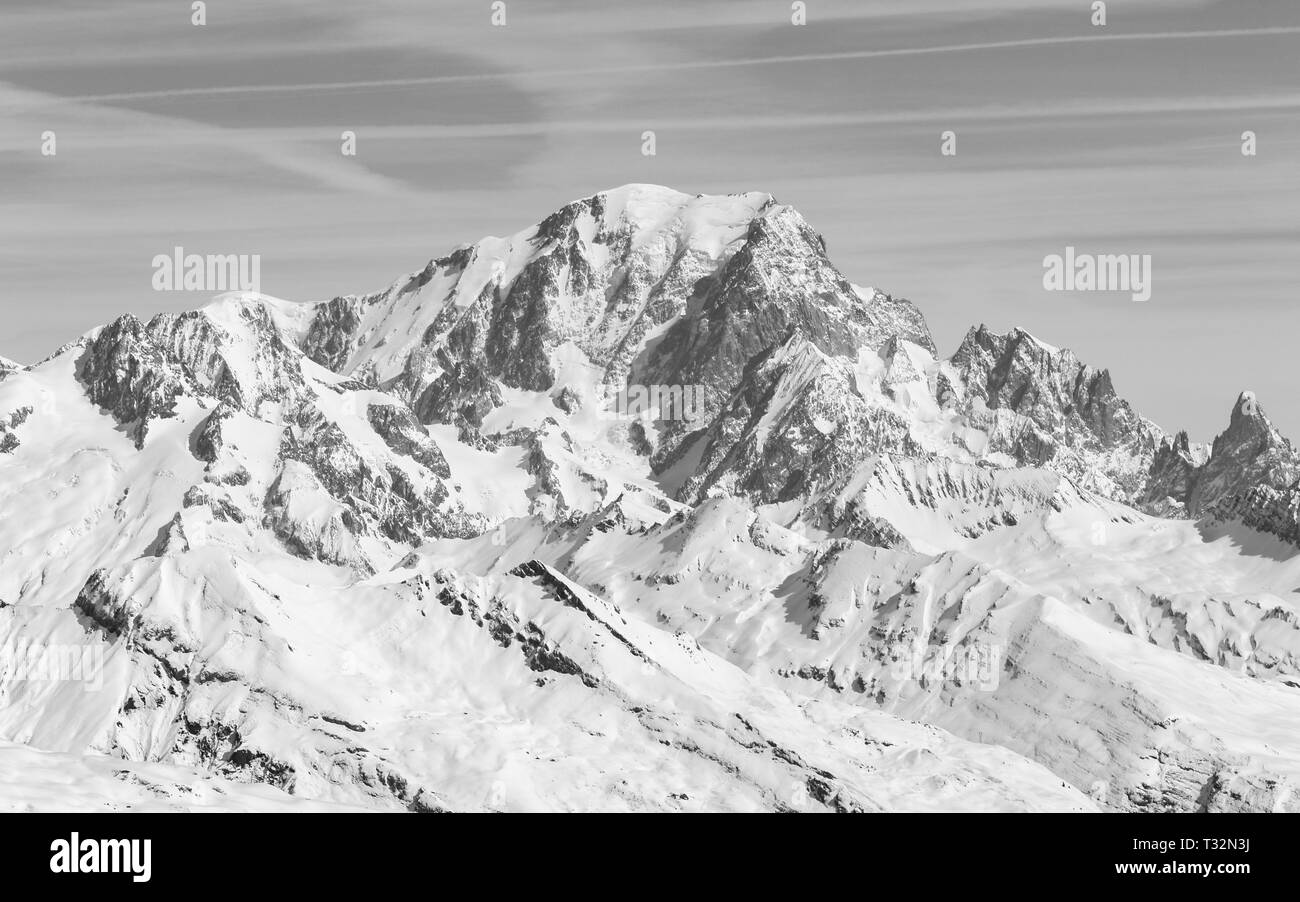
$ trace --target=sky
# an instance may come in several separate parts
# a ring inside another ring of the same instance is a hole
[[[1157,423],[1205,442],[1225,427],[1237,394],[1249,389],[1281,430],[1300,441],[1296,353],[1300,318],[1300,4],[1291,0],[1112,0],[1103,26],[1093,25],[1092,0],[807,0],[803,26],[785,0],[504,0],[505,25],[494,25],[491,0],[279,0],[209,0],[201,27],[184,0],[1,0],[0,34],[0,354],[30,364],[90,329],[128,311],[140,316],[200,306],[207,297],[152,289],[153,258],[181,245],[188,254],[260,254],[262,291],[301,302],[378,290],[464,242],[521,231],[568,201],[629,182],[661,183],[693,194],[766,190],[799,210],[826,238],[831,258],[851,281],[914,300],[926,315],[942,354],[952,354],[969,326],[1021,327],[1111,373],[1118,392]],[[1151,255],[1151,300],[1135,303],[1128,292],[1047,292],[1043,259],[1069,247],[1080,253]],[[356,156],[341,153],[343,131],[356,133]],[[1257,154],[1242,155],[1243,132],[1256,133]],[[644,131],[655,131],[655,155],[642,154]],[[943,132],[956,133],[956,154],[943,154]],[[42,154],[44,133],[53,131],[56,154]]]

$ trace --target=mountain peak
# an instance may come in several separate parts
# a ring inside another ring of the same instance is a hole
[[[1264,422],[1269,422],[1258,402],[1254,392],[1245,389],[1239,395],[1235,403],[1231,416],[1231,421],[1248,420],[1260,420]]]
[[[93,641],[111,652],[111,679],[89,694],[62,680],[35,680],[0,699],[0,736],[280,786],[294,796],[392,808],[680,807],[680,801],[783,808],[787,786],[841,809],[907,804],[953,807],[988,773],[987,799],[1022,805],[1013,750],[1041,759],[1029,784],[1068,801],[1075,785],[1106,784],[1117,807],[1278,806],[1236,778],[1242,767],[1280,795],[1300,771],[1300,742],[1280,745],[1281,766],[1262,759],[1257,735],[1223,710],[1288,717],[1284,690],[1251,682],[1298,679],[1300,636],[1289,601],[1295,571],[1204,535],[1207,526],[1144,517],[1214,516],[1300,546],[1300,460],[1246,392],[1209,459],[1181,433],[1169,439],[1116,396],[1109,376],[1023,330],[972,329],[952,359],[939,360],[921,314],[910,302],[848,282],[799,211],[762,193],[701,196],[635,183],[572,202],[523,232],[463,245],[375,293],[300,306],[250,292],[224,294],[201,310],[117,319],[25,373],[0,372],[0,498],[15,515],[0,519],[0,643]],[[967,732],[979,742],[980,770],[959,766],[963,750],[940,730],[904,732],[896,713]],[[1082,699],[1099,754],[1079,755],[1079,706],[1053,706],[1052,698]],[[502,735],[509,747],[483,746],[509,773],[451,753]],[[1188,702],[1203,721],[1195,731],[1164,728]],[[937,672],[920,649],[941,650],[962,672]],[[1153,781],[1147,749],[1167,763]],[[566,714],[588,704],[589,724]]]
[[[1053,355],[1069,352],[1044,341],[1028,331],[1018,326],[1011,329],[1008,336],[1018,342],[1025,342],[1038,349],[1048,354]]]
[[[1242,391],[1233,407],[1227,428],[1214,439],[1215,455],[1230,454],[1235,457],[1244,454],[1253,456],[1265,453],[1272,448],[1290,455],[1290,442],[1278,432],[1251,391]]]

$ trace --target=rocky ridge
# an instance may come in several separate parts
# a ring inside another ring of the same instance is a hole
[[[942,360],[915,305],[847,282],[808,223],[769,195],[697,196],[636,184],[573,202],[520,234],[461,247],[380,292],[305,306],[253,295],[230,295],[197,312],[114,320],[34,368],[0,367],[0,504],[4,504],[0,639],[95,648],[104,660],[100,691],[0,671],[0,740],[56,751],[168,765],[326,803],[426,810],[579,807],[879,810],[901,807],[1220,809],[1287,807],[1300,770],[1300,750],[1287,732],[1297,709],[1300,458],[1247,394],[1210,448],[1164,432],[1119,397],[1109,375],[1018,329],[1001,336],[980,325]],[[641,385],[700,388],[699,416],[627,415],[611,399]],[[942,749],[950,765],[902,754],[903,749]],[[1279,725],[1261,739],[1243,712]],[[487,750],[478,764],[454,752],[468,743]]]

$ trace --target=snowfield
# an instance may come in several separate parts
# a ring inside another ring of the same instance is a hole
[[[1025,332],[973,328],[953,355],[943,358],[911,303],[851,283],[830,263],[819,235],[791,208],[762,193],[699,197],[632,184],[572,203],[521,233],[461,247],[380,292],[309,305],[238,292],[193,311],[109,322],[31,368],[0,360],[0,810],[823,811],[1300,810],[1300,455],[1245,394],[1210,447],[1147,421],[1118,396],[1108,374]],[[699,388],[702,417],[623,416],[613,399],[631,386]]]

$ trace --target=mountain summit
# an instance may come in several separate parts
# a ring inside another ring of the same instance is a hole
[[[200,310],[113,320],[32,367],[0,366],[0,648],[26,650],[0,660],[0,757],[30,764],[37,749],[75,763],[104,807],[312,806],[458,810],[607,809],[799,810],[994,809],[1256,810],[1294,807],[1300,781],[1300,489],[1300,458],[1247,394],[1209,448],[1153,425],[1118,394],[1109,374],[1023,331],[974,330],[944,359],[911,302],[853,284],[832,264],[820,235],[792,208],[761,192],[712,197],[632,184],[570,203],[521,233],[461,246],[378,292],[303,305],[246,293],[223,296]],[[81,650],[79,677],[34,677],[65,649]],[[64,805],[52,775],[45,806]]]

